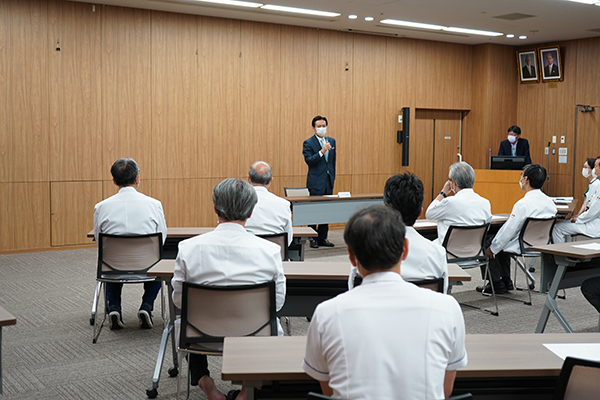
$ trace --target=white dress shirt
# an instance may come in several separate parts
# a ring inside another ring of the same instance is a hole
[[[308,334],[303,369],[308,375],[320,381],[328,381],[335,398],[359,400],[365,399],[445,399],[443,383],[446,371],[459,369],[467,365],[467,355],[465,347],[465,326],[462,312],[458,303],[452,296],[445,295],[407,283],[396,272],[378,272],[366,276],[361,286],[318,305],[312,318]]]
[[[119,235],[141,235],[162,232],[163,244],[167,236],[167,228],[161,202],[157,200],[138,192],[135,188],[131,186],[120,188],[118,193],[100,202],[95,205],[94,222],[94,236],[97,243],[99,233]]]
[[[286,283],[279,246],[249,233],[239,223],[221,223],[212,231],[180,242],[172,280],[174,305],[181,308],[183,281],[201,284],[221,286],[230,285],[241,285],[256,284],[274,280],[276,284],[276,311],[280,310],[285,303]],[[278,321],[279,333],[283,333]]]
[[[553,239],[554,243],[561,243],[565,242],[567,236],[578,234],[582,234],[594,238],[600,237],[600,180],[596,179],[590,184],[586,197],[587,207],[585,211],[578,217],[574,224],[569,220],[560,221],[555,224],[553,231]]]
[[[453,225],[460,226],[466,226],[481,225],[490,222],[492,217],[490,202],[486,199],[474,192],[472,188],[466,188],[459,191],[454,195],[439,201],[434,199],[428,208],[425,215],[427,219],[437,221],[437,228],[438,234],[437,243],[442,244],[449,226]]]
[[[490,247],[491,251],[496,254],[502,251],[513,253],[520,254],[520,248],[518,239],[521,229],[527,218],[550,218],[556,215],[557,209],[553,201],[539,189],[533,189],[526,193],[523,198],[516,202],[507,221],[503,225],[495,236]]]
[[[406,259],[401,264],[401,276],[406,281],[416,281],[428,279],[444,278],[444,293],[447,293],[448,285],[448,273],[446,251],[442,246],[423,237],[411,226],[407,226],[405,237],[409,242],[408,254]],[[354,278],[359,275],[358,268],[352,265],[348,282],[349,289],[354,288]]]
[[[267,188],[263,186],[253,186],[258,197],[258,201],[254,208],[251,216],[246,220],[246,230],[256,235],[263,234],[279,234],[284,232],[288,232],[288,247],[293,239],[293,229],[292,224],[290,202],[269,192]]]

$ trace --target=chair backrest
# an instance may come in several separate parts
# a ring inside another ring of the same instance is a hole
[[[286,232],[276,234],[260,234],[255,236],[257,236],[274,243],[280,246],[281,252],[282,261],[286,261],[289,260],[288,239],[288,233]]]
[[[417,286],[435,291],[436,292],[443,293],[444,291],[444,277],[439,277],[441,278],[427,279],[415,281],[407,281]]]
[[[116,275],[145,273],[149,269],[162,258],[162,233],[156,233],[144,235],[113,235],[100,233],[98,243],[98,253],[97,276],[99,279],[101,275]]]
[[[456,262],[463,260],[485,258],[484,242],[489,227],[489,223],[486,224],[473,226],[459,226],[451,225],[448,229],[442,245],[446,249],[447,259]]]
[[[307,187],[284,187],[285,198],[286,197],[294,197],[307,196],[311,196]]]
[[[542,219],[540,218],[527,218],[521,230],[519,237],[519,242],[522,254],[528,252],[531,246],[541,245],[545,245],[551,242],[552,236],[552,230],[557,218],[555,217]]]
[[[185,348],[198,343],[222,343],[225,337],[254,336],[277,336],[275,292],[275,281],[269,281],[254,285],[220,286],[203,285],[187,282],[183,282],[180,337],[179,348]]]
[[[567,357],[564,362],[558,378],[553,400],[574,400],[597,399],[600,393],[600,362],[580,359],[572,357]]]

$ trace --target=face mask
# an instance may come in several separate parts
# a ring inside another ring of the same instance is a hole
[[[516,141],[516,136],[512,135],[508,135],[507,137],[509,142],[512,144],[514,144]]]
[[[582,170],[582,173],[583,177],[588,178],[589,178],[590,174],[590,170],[589,169],[584,167]],[[593,169],[592,172],[593,174]]]
[[[327,127],[318,127],[320,128],[316,128],[316,134],[320,137],[321,137],[325,136],[327,129]]]
[[[522,179],[523,178],[519,179],[519,184],[521,189],[523,189],[523,186]]]
[[[598,177],[595,171],[595,169],[591,169],[593,170],[591,172],[594,179],[597,179]]]

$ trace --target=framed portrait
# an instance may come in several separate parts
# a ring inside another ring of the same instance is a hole
[[[540,70],[542,74],[542,78],[543,82],[563,81],[563,72],[559,46],[551,46],[553,47],[538,48],[540,63]]]
[[[538,59],[536,49],[530,50],[517,51],[517,65],[520,83],[537,83],[540,81],[539,66]]]

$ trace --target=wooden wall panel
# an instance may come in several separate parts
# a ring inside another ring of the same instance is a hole
[[[199,19],[198,39],[199,45],[198,68],[199,117],[198,148],[197,155],[200,177],[236,176],[244,169],[240,166],[241,134],[250,135],[250,130],[242,127],[240,115],[240,94],[241,32],[240,21],[205,17]]]
[[[197,16],[171,13],[152,12],[152,134],[151,138],[152,148],[153,175],[154,179],[165,178],[190,178],[198,176],[198,149],[197,121],[198,117],[197,56]]]
[[[151,76],[151,12],[144,10],[106,6],[102,8],[103,15],[102,38],[102,111],[103,147],[102,180],[111,179],[110,168],[116,159],[124,157],[132,157],[138,162],[145,177],[149,179],[153,176],[152,144],[150,139],[151,135],[152,89]]]
[[[241,110],[242,132],[239,143],[239,177],[247,176],[248,167],[256,160],[267,160],[276,168],[280,165],[281,147],[280,113],[281,101],[281,26],[241,21],[241,69],[240,73],[241,91]]]
[[[39,183],[0,183],[0,193],[2,193],[2,207],[0,207],[0,250],[15,250],[39,248],[46,248],[50,246],[50,201],[49,185],[46,181]]]
[[[280,175],[301,175],[305,170],[306,166],[302,153],[302,144],[312,133],[311,120],[319,113],[317,101],[318,93],[318,74],[319,70],[318,53],[318,31],[314,29],[286,26],[281,26],[281,97],[280,126],[279,133],[280,157],[277,165],[272,164],[275,176]]]
[[[102,200],[102,181],[88,181],[86,182],[52,182],[50,185],[50,191],[51,201],[50,205],[51,215],[51,246],[59,246],[83,244],[88,244],[93,241],[87,238],[87,233],[94,228],[93,217],[95,204]]]
[[[153,197],[161,201],[165,215],[167,226],[180,226],[184,227],[203,226],[213,226],[211,225],[202,225],[200,217],[203,212],[203,208],[212,207],[212,201],[209,196],[210,203],[207,203],[206,193],[203,193],[202,200],[199,195],[204,188],[202,184],[204,180],[192,179],[170,179],[166,180],[152,180],[152,189]]]
[[[47,44],[48,50],[57,46],[57,38],[60,42],[60,51],[50,51],[49,58],[50,110],[50,181],[85,180],[98,180],[102,177],[101,166],[102,162],[101,107],[101,13],[92,12],[92,4],[69,2],[57,2],[50,12],[50,33]]]
[[[0,182],[28,182],[48,180],[48,66],[48,4],[42,1],[25,0],[23,1],[5,1],[2,5],[0,44],[3,50],[0,61],[3,78],[0,79],[2,117],[3,121],[0,126]]]
[[[353,132],[350,143],[344,146],[344,155],[352,160],[352,174],[376,174],[388,171],[394,163],[395,157],[395,131],[386,131],[386,119],[397,119],[394,114],[386,113],[386,48],[387,38],[373,35],[354,35],[354,42],[353,102],[352,106]]]
[[[317,100],[318,108],[317,114],[324,116],[328,119],[328,134],[336,139],[336,145],[338,149],[336,163],[336,175],[352,173],[354,159],[350,153],[354,137],[353,133],[352,102],[353,97],[352,80],[354,68],[353,43],[354,34],[324,30],[319,30],[318,62],[319,66],[318,77],[318,96]],[[305,127],[305,139],[314,134],[309,120]]]

